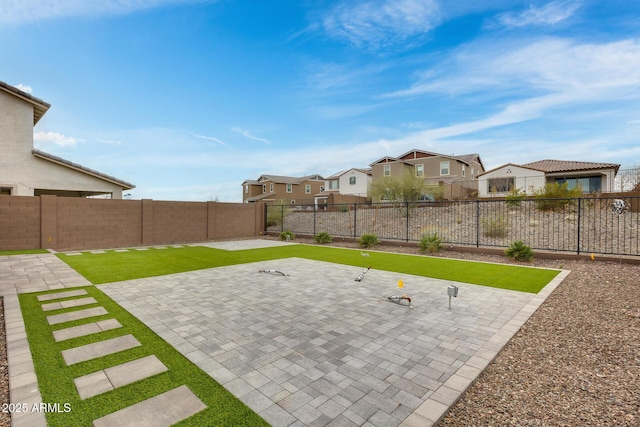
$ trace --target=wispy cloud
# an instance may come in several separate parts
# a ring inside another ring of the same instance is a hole
[[[52,143],[64,147],[71,147],[75,146],[80,142],[84,142],[84,139],[66,136],[60,133],[54,132],[48,131],[50,132],[38,132],[34,133],[34,142],[40,144],[45,144]]]
[[[327,34],[332,37],[345,40],[356,47],[376,49],[407,42],[410,38],[414,44],[417,37],[427,33],[440,23],[442,18],[440,10],[435,0],[369,0],[356,3],[349,1],[343,1],[327,13],[322,21],[322,25]]]
[[[207,2],[211,3],[217,0],[105,0],[97,1],[75,0],[3,0],[0,4],[0,23],[11,24],[16,24],[72,16],[108,16],[125,14],[147,9],[151,9],[159,7],[183,4],[191,4]]]
[[[258,137],[252,135],[250,131],[236,127],[231,130],[242,135],[247,138],[255,141],[262,142],[268,144],[272,143],[271,142],[270,140]]]
[[[472,44],[458,51],[438,67],[416,74],[416,81],[410,88],[382,95],[386,97],[405,97],[436,93],[461,95],[475,93],[487,93],[491,96],[522,96],[550,93],[572,93],[578,98],[619,96],[621,92],[637,95],[640,82],[640,40],[630,40],[601,44],[577,44],[570,40],[551,38],[521,46],[491,47],[481,44]]]
[[[526,11],[519,13],[509,12],[502,14],[497,17],[497,23],[503,26],[512,28],[517,27],[554,25],[571,17],[581,6],[582,2],[579,0],[559,0],[552,1],[540,7],[536,7],[532,5]]]
[[[205,140],[214,142],[217,144],[222,145],[226,145],[226,143],[219,139],[218,138],[201,135],[197,134],[193,134],[194,137]]]

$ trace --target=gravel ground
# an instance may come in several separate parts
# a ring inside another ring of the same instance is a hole
[[[450,410],[437,426],[640,426],[640,266],[600,261],[596,260],[536,260],[526,265],[567,269],[572,271],[508,344],[479,378]],[[441,251],[438,256],[513,264],[505,256],[447,251]],[[375,250],[419,254],[417,244],[404,247],[380,245]],[[356,243],[332,243],[332,246],[356,247]],[[309,240],[295,239],[300,242],[313,243]]]
[[[529,265],[569,269],[571,273],[534,314],[485,371],[444,417],[438,426],[640,426],[640,266],[599,261],[553,260],[535,260]],[[4,316],[0,309],[0,404],[9,402]],[[503,256],[449,251],[442,251],[437,256],[507,263],[511,262]],[[376,250],[418,254],[417,244],[402,247],[381,245]],[[0,413],[0,427],[11,425],[8,414]],[[331,246],[356,247],[355,243],[343,242]],[[310,240],[295,239],[302,243],[314,243]]]
[[[0,407],[3,407],[9,403],[9,391],[8,368],[6,342],[6,333],[4,319],[4,311],[3,298],[0,296]],[[9,427],[11,424],[11,418],[9,413],[0,410],[0,427]]]

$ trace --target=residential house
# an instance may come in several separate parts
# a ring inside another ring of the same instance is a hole
[[[325,191],[316,195],[315,199],[315,203],[319,205],[328,205],[346,203],[363,203],[368,201],[368,190],[371,183],[371,179],[372,173],[371,169],[352,168],[350,169],[341,171],[326,178]]]
[[[123,191],[131,189],[135,186],[127,182],[59,157],[34,149],[34,127],[51,106],[46,102],[12,86],[0,81],[0,149],[2,153],[0,157],[0,194],[24,196],[53,195],[72,197],[82,197],[100,195],[107,195],[113,198],[121,199]]]
[[[447,155],[416,149],[414,149],[397,157],[384,157],[371,164],[372,172],[372,182],[375,183],[388,177],[400,178],[408,172],[424,178],[430,187],[440,187],[440,192],[445,199],[454,199],[461,198],[476,194],[478,189],[476,177],[485,170],[479,154],[453,155]],[[430,198],[426,194],[424,198]]]
[[[576,161],[552,160],[542,160],[521,165],[509,163],[486,172],[478,176],[478,183],[479,197],[503,197],[514,188],[528,195],[533,195],[549,183],[567,183],[568,188],[580,187],[584,193],[603,192],[614,192],[615,178],[620,166],[620,164]]]
[[[242,183],[243,189],[243,202],[248,203],[260,201],[269,202],[279,202],[294,205],[304,205],[313,204],[315,195],[324,191],[325,183],[325,179],[319,175],[312,175],[301,177],[295,177],[271,175],[262,175],[256,180],[247,180]]]

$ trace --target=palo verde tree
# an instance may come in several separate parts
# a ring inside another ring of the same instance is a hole
[[[400,211],[405,212],[405,208],[412,208],[415,202],[422,200],[425,194],[429,194],[430,187],[427,184],[424,178],[416,176],[414,170],[408,170],[405,174],[400,177],[386,177],[376,182],[371,185],[369,194],[371,195],[373,201],[386,201],[394,203]]]

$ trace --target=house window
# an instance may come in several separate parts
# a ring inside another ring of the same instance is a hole
[[[444,162],[440,162],[440,175],[449,175],[450,173],[450,162],[448,161],[442,161]]]
[[[249,185],[247,184],[246,183],[244,187],[245,191],[245,194],[248,194],[249,192]],[[0,193],[2,190],[3,189],[0,189]],[[2,194],[1,192],[0,194]]]
[[[416,177],[424,177],[424,165],[422,164],[418,164],[416,165],[415,166],[415,171]]]
[[[337,190],[339,187],[339,181],[337,180],[333,180],[329,181],[329,189],[332,190]]]
[[[461,173],[462,177],[465,177],[466,175],[466,165],[463,164],[462,166],[462,170]]]
[[[567,183],[567,188],[572,189],[580,186],[582,192],[585,193],[599,192],[602,188],[602,176],[595,176],[593,177],[569,178],[560,178],[556,179],[556,183],[562,184]]]
[[[0,195],[11,195],[12,193],[12,188],[10,187],[0,187]]]
[[[306,184],[305,187],[305,192],[306,194],[310,194],[311,192],[311,186],[310,184]]]
[[[387,177],[391,175],[391,165],[384,165],[383,170],[383,176]]]
[[[475,175],[474,168],[471,168],[471,179],[473,180],[475,179]]]
[[[292,193],[292,184],[286,184],[286,192],[288,193]]]
[[[505,193],[510,191],[515,188],[515,182],[514,178],[494,178],[488,180],[488,193]]]
[[[263,183],[263,193],[266,193],[266,188],[267,188],[265,183],[264,185]]]
[[[349,179],[350,186],[351,185],[355,185],[356,183],[356,178],[355,176],[351,176]]]
[[[270,192],[274,192],[274,184],[272,183],[270,183]]]

